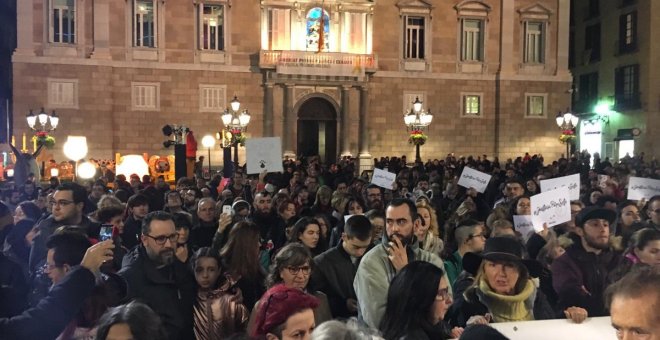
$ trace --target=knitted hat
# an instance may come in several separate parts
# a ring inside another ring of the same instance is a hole
[[[284,324],[290,316],[307,309],[315,309],[319,304],[319,300],[315,297],[295,288],[288,288],[283,284],[275,285],[265,293],[260,300],[255,323],[254,328],[252,332],[254,337],[258,337],[266,335],[278,326]]]

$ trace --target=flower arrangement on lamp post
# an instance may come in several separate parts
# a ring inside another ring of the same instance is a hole
[[[420,146],[424,144],[429,137],[422,132],[428,128],[433,118],[433,116],[429,110],[423,110],[422,103],[417,96],[413,104],[411,109],[404,113],[404,122],[410,134],[408,138],[409,144],[415,145],[415,162],[421,162],[420,151]]]
[[[563,130],[561,135],[560,135],[559,139],[562,144],[573,144],[577,138],[573,130]]]
[[[559,138],[559,140],[561,143],[566,145],[566,159],[570,158],[570,147],[575,143],[577,138],[576,133],[576,127],[578,126],[579,118],[577,115],[573,114],[567,109],[565,113],[559,112],[556,116],[556,121],[557,125],[562,132]]]
[[[40,131],[35,133],[35,134],[32,138],[33,142],[36,142],[37,147],[42,145],[48,149],[52,149],[56,143],[55,138],[45,131]]]
[[[418,145],[420,146],[425,144],[425,143],[428,138],[428,136],[424,134],[421,130],[412,130],[410,134],[408,140],[409,144]]]

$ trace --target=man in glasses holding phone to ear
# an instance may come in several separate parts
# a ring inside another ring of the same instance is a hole
[[[195,280],[183,262],[176,260],[175,253],[179,236],[176,230],[172,215],[161,211],[156,211],[146,215],[142,222],[141,239],[141,244],[124,257],[122,268],[118,274],[125,278],[128,284],[128,299],[139,299],[151,307],[161,318],[170,340],[193,338],[192,326],[193,304],[195,297]]]
[[[358,302],[358,318],[372,328],[379,328],[381,320],[385,312],[388,289],[391,281],[395,274],[411,261],[423,261],[430,262],[443,270],[443,264],[440,258],[436,255],[419,248],[414,232],[415,227],[419,227],[422,222],[417,212],[417,208],[413,202],[407,199],[398,198],[391,201],[386,209],[386,231],[383,235],[383,241],[367,253],[362,259],[358,268],[354,282],[354,286]]]

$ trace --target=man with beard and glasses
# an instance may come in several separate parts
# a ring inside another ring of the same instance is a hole
[[[170,340],[187,339],[193,339],[193,304],[195,297],[195,279],[182,261],[175,261],[175,252],[179,235],[176,231],[172,215],[161,210],[147,214],[143,220],[141,240],[141,244],[124,257],[122,268],[119,273],[128,282],[128,300],[137,299],[145,303],[155,311],[161,318]]]
[[[415,227],[419,227],[421,223],[415,204],[411,200],[397,198],[391,201],[386,210],[386,224],[382,242],[364,255],[359,265],[353,285],[357,296],[358,304],[358,318],[373,328],[378,328],[385,311],[388,289],[393,276],[411,261],[427,261],[443,269],[443,264],[440,258],[436,255],[419,248],[414,232]]]
[[[603,294],[607,286],[607,278],[609,271],[614,269],[620,258],[620,253],[612,249],[610,245],[610,232],[609,225],[614,222],[616,215],[614,211],[597,207],[590,207],[582,210],[576,217],[576,232],[580,238],[580,242],[576,242],[565,250],[567,251],[554,261],[551,268],[553,275],[553,286],[558,295],[558,311],[574,306],[586,309],[589,317],[604,316],[608,315],[603,298]]]

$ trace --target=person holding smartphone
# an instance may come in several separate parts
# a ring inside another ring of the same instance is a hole
[[[117,206],[107,206],[96,211],[96,218],[101,225],[99,241],[104,241],[109,239],[113,240],[115,247],[113,251],[112,272],[118,271],[121,267],[121,263],[124,255],[129,251],[125,246],[121,236],[124,230],[124,221],[123,223],[124,208]]]

